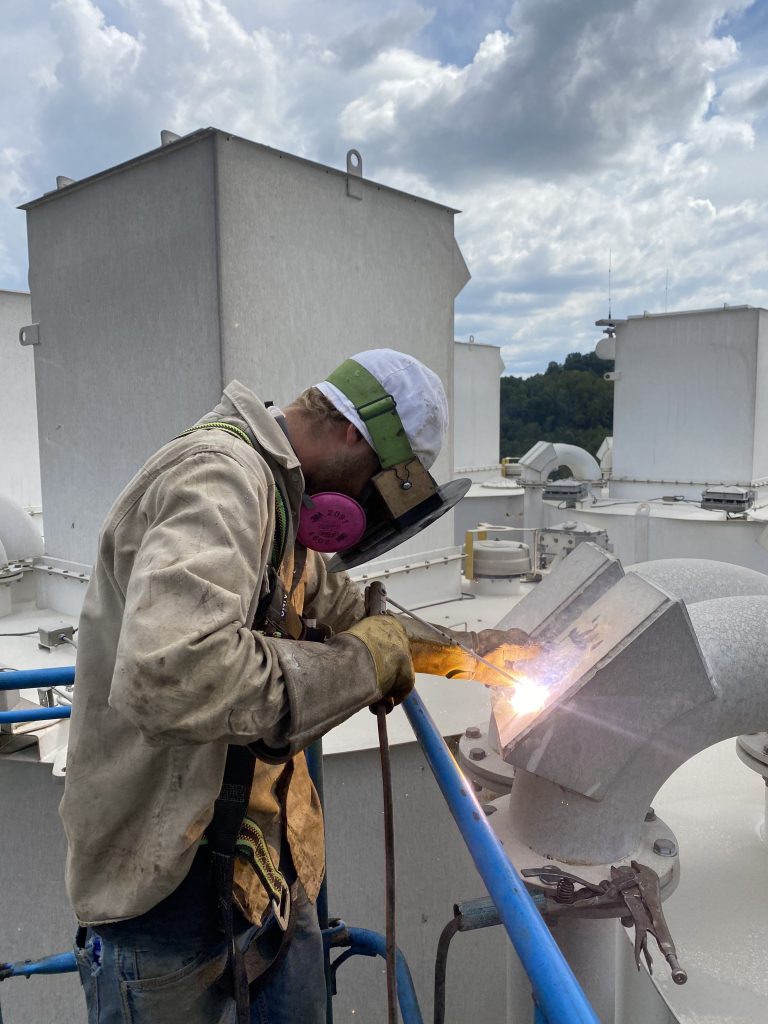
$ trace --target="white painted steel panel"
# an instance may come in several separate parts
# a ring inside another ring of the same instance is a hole
[[[500,432],[500,393],[499,376],[505,367],[498,347],[475,343],[466,344],[457,342],[454,347],[454,466],[458,474],[474,476],[471,469],[497,465],[499,461]]]
[[[40,468],[39,462],[33,348],[19,344],[19,329],[31,323],[30,295],[20,292],[0,291],[0,381],[3,399],[3,414],[0,418],[0,450],[2,457],[0,464],[0,491],[23,507],[39,508],[41,501]]]
[[[440,375],[451,398],[453,377],[453,299],[469,276],[453,235],[454,211],[361,179],[362,199],[349,198],[343,173],[211,129],[204,131],[28,205],[32,314],[41,324],[41,344],[36,350],[43,496],[47,510],[46,551],[55,557],[85,563],[92,561],[99,526],[118,491],[153,450],[211,408],[227,381],[238,376],[263,397],[286,403],[358,349],[387,345],[416,354]],[[454,539],[450,515],[401,549],[402,554],[449,546]],[[450,437],[432,472],[440,480],[449,479],[453,465]]]
[[[468,277],[453,236],[454,211],[361,180],[362,199],[348,197],[345,176],[247,141],[217,133],[217,148],[221,297],[221,326],[224,378],[236,376],[279,404],[287,403],[357,351],[388,346],[417,356],[440,376],[451,402],[453,387],[453,301]],[[450,515],[398,549],[398,555],[451,545],[453,537]],[[453,464],[450,434],[431,472],[441,483],[450,477]]]
[[[766,416],[755,396],[765,390],[768,380],[757,380],[757,373],[766,378],[765,354],[758,360],[758,322],[761,310],[739,308],[635,318],[617,324],[612,498],[629,496],[619,477],[653,481],[696,481],[695,485],[680,484],[671,491],[700,499],[701,482],[745,482],[754,479],[753,466],[765,464],[768,454],[755,455],[753,449],[757,424],[763,445],[766,440]],[[669,493],[671,485],[646,486],[643,498]]]
[[[57,194],[27,211],[33,319],[40,323],[40,344],[35,349],[42,485],[47,553],[61,559],[90,564],[94,557],[99,527],[116,496],[145,459],[157,448],[211,408],[220,395],[221,375],[219,350],[212,141],[208,138],[166,150],[161,157],[139,161],[117,173],[104,175],[79,188]]]

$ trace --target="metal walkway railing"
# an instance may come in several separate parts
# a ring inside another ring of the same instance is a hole
[[[530,980],[533,997],[533,1017],[535,1024],[600,1024],[598,1019],[515,869],[505,854],[469,784],[464,777],[417,693],[413,692],[402,704],[413,730],[511,941]],[[331,948],[348,947],[331,967],[334,989],[336,971],[351,955],[384,956],[384,938],[364,929],[349,928],[342,922],[336,922],[322,929],[327,957]],[[73,667],[0,673],[0,691],[68,685],[74,681]],[[8,977],[76,971],[74,955],[65,953],[35,961],[0,963],[0,981]],[[401,953],[398,958],[398,978],[401,982],[400,1010],[405,1024],[421,1024],[422,1018],[406,963]],[[42,708],[38,709],[0,712],[0,724],[70,717],[71,707]]]

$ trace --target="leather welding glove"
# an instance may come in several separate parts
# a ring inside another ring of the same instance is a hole
[[[453,678],[471,679],[493,686],[514,686],[514,677],[520,674],[521,663],[536,657],[541,650],[523,630],[513,629],[505,631],[490,629],[479,632],[462,632],[441,628],[442,632],[447,634],[469,651],[463,649],[421,623],[403,617],[402,621],[408,634],[413,665],[416,671]],[[489,661],[491,666],[480,661],[470,651],[474,652]]]
[[[368,648],[375,666],[378,687],[381,697],[390,697],[395,705],[401,703],[412,690],[415,682],[414,669],[411,659],[408,636],[402,623],[395,617],[388,615],[376,615],[362,619],[338,636],[351,635],[360,640]]]

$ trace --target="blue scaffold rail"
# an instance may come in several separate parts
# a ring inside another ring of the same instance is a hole
[[[74,681],[75,670],[73,666],[28,670],[0,672],[0,691],[31,689],[45,689],[50,687],[71,685]],[[16,724],[69,718],[71,714],[71,706],[63,706],[16,709],[0,712],[0,725]]]
[[[40,688],[45,688],[53,686],[64,686],[73,684],[75,673],[74,666],[0,672],[0,690],[8,690]]]
[[[70,952],[65,952],[49,956],[36,961],[28,960],[12,963],[0,963],[0,981],[13,977],[24,977],[28,978],[34,976],[76,972],[77,966],[74,954]]]
[[[404,701],[403,706],[420,745],[477,868],[530,981],[536,1008],[536,1020],[542,1024],[599,1024],[599,1020],[521,880],[491,828],[470,786],[465,779],[419,696],[414,692]]]
[[[41,707],[37,709],[23,709],[0,712],[0,725],[35,722],[70,718],[72,710],[70,706],[57,706],[53,707]]]

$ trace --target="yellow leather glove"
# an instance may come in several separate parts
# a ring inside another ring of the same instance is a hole
[[[540,653],[540,647],[523,631],[515,629],[504,631],[489,629],[478,633],[444,630],[462,644],[492,663],[493,667],[480,661],[469,653],[418,623],[407,625],[413,664],[416,671],[453,678],[472,679],[491,686],[514,686],[514,677],[520,673],[520,663],[535,657]]]
[[[382,698],[390,697],[394,704],[399,704],[406,698],[413,688],[415,680],[414,669],[411,659],[408,636],[404,627],[398,619],[388,615],[375,615],[361,620],[344,632],[359,639],[368,649],[374,661],[379,692]]]

